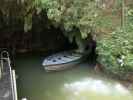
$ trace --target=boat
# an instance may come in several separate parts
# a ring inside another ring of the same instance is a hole
[[[47,72],[54,71],[58,71],[70,68],[77,64],[79,64],[82,60],[82,54],[80,53],[78,53],[74,51],[66,51],[58,53],[57,53],[49,56],[44,59],[42,64],[46,72],[47,70]]]

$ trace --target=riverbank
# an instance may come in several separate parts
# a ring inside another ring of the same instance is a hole
[[[107,76],[107,78],[111,78],[110,79],[118,81],[124,86],[128,89],[131,90],[133,90],[133,74],[131,73],[127,74],[127,76],[123,77],[118,76],[113,74],[108,74],[104,69],[102,65],[98,64],[97,63],[94,67],[94,72],[95,70],[96,74],[102,74],[103,76]]]

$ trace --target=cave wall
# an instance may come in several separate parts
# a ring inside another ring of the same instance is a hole
[[[48,19],[46,14],[44,12],[39,14],[34,13],[32,20],[32,29],[30,31],[26,32],[25,33],[23,27],[24,23],[24,22],[16,20],[15,20],[11,18],[10,19],[9,23],[0,27],[0,48],[7,48],[9,50],[14,50],[16,52],[20,52],[35,51],[33,50],[40,51],[56,51],[71,48],[72,44],[69,43],[68,39],[64,36],[62,31],[58,28],[55,28]],[[3,22],[4,24],[4,19],[2,15],[0,15],[0,22]]]

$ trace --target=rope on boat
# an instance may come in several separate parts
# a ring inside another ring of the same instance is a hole
[[[12,70],[11,67],[11,63],[10,59],[9,54],[8,52],[4,50],[4,51],[1,52],[1,71],[3,74],[4,70],[4,61],[7,61],[9,67],[10,77],[11,81],[10,79],[11,83],[12,92],[13,100],[18,100],[17,93],[16,80],[15,74],[15,70]]]

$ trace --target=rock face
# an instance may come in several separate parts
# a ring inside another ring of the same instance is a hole
[[[0,27],[1,30],[0,31],[1,36],[0,37],[0,48],[7,48],[8,50],[12,50],[22,52],[32,51],[34,49],[38,50],[39,49],[44,49],[45,51],[52,50],[58,50],[67,47],[69,48],[70,46],[70,44],[68,40],[63,34],[63,33],[59,28],[55,28],[48,19],[46,15],[47,14],[41,13],[38,15],[35,13],[33,16],[32,29],[30,31],[26,32],[24,32],[23,25],[23,23],[19,23],[19,25],[15,25],[13,26],[10,22],[9,25],[4,27]]]
[[[20,35],[15,35],[15,34],[14,32],[14,36],[10,36],[10,35],[7,37],[0,37],[0,48],[7,48],[8,50],[15,49],[16,51],[25,52],[30,50],[30,51],[34,49],[45,49],[45,51],[50,50],[56,50],[60,49],[65,48],[68,46],[70,46],[70,44],[68,40],[64,35],[63,37],[63,33],[60,30],[52,28],[48,30],[45,30],[44,32],[33,34],[35,33],[17,33]]]
[[[102,65],[97,63],[94,68],[94,69],[96,73],[103,72],[103,68]]]
[[[128,73],[125,77],[126,80],[130,82],[133,82],[133,73]]]

